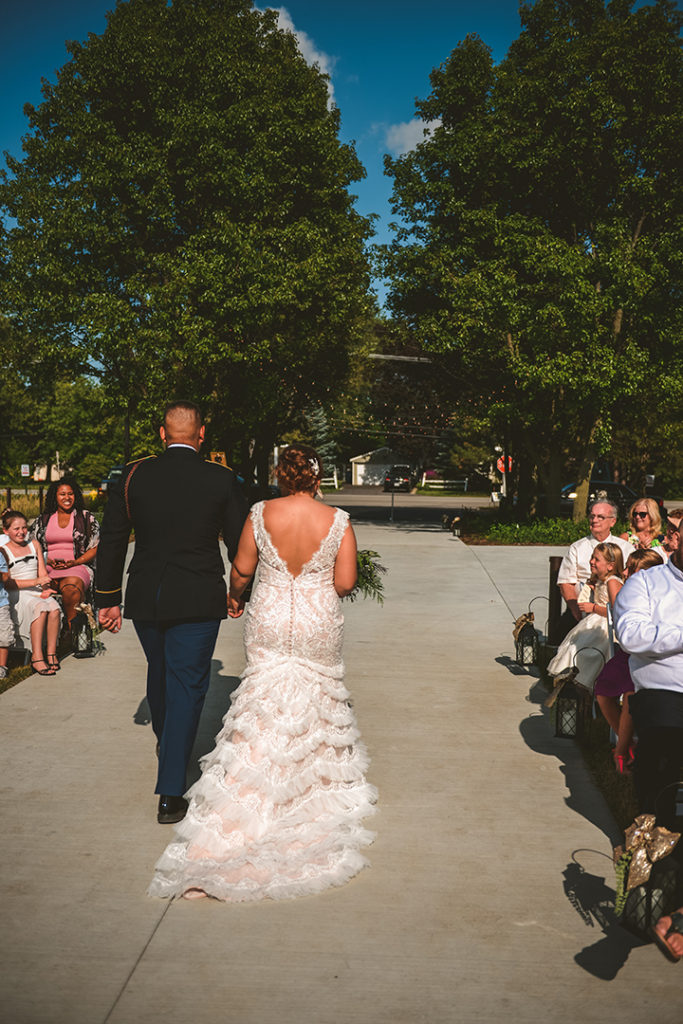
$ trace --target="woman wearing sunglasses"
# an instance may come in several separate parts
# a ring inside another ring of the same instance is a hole
[[[631,525],[629,532],[621,534],[621,538],[628,541],[637,549],[654,549],[665,558],[666,554],[663,544],[665,538],[662,528],[662,522],[658,505],[652,498],[641,498],[632,505],[629,511],[629,521]]]

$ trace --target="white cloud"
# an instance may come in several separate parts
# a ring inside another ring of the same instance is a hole
[[[278,29],[291,32],[296,38],[302,55],[309,65],[317,65],[322,72],[330,77],[328,83],[329,106],[334,105],[334,89],[331,78],[336,61],[336,58],[318,50],[314,42],[306,32],[297,30],[287,9],[274,7],[270,8],[278,13]]]
[[[420,119],[414,119],[410,121],[391,125],[386,128],[386,145],[389,151],[396,156],[402,155],[413,149],[425,139],[425,133],[428,135],[441,124],[440,120],[426,122]]]

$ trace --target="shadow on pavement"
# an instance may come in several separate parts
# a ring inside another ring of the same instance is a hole
[[[188,768],[187,783],[188,788],[198,779],[201,773],[198,762],[201,757],[213,750],[216,736],[222,727],[222,721],[230,706],[232,694],[240,684],[240,678],[235,676],[223,676],[220,671],[224,665],[221,661],[214,659],[212,663],[211,678]],[[151,716],[147,699],[143,697],[134,713],[133,720],[136,725],[151,726]]]
[[[507,668],[510,673],[514,675],[529,675],[528,669],[520,665],[513,659],[506,655],[502,655],[495,658],[495,662]]]
[[[211,679],[199,724],[198,730],[188,768],[187,783],[188,789],[201,775],[198,760],[214,749],[216,736],[221,729],[223,720],[230,706],[232,694],[240,684],[240,677],[221,675],[222,661],[213,659]]]
[[[587,927],[600,929],[602,934],[596,941],[586,946],[573,957],[577,965],[598,979],[613,980],[626,962],[632,949],[644,944],[621,927],[614,913],[615,890],[605,881],[614,877],[613,861],[606,853],[594,850],[576,850],[563,873],[563,888],[566,896]],[[624,840],[603,800],[591,780],[573,740],[556,738],[552,734],[550,711],[544,708],[542,714],[534,713],[520,723],[520,733],[529,747],[540,754],[555,757],[561,764],[569,794],[565,801],[568,807],[584,817],[603,832],[612,846]],[[547,695],[547,690],[540,679],[533,682],[526,700],[541,707]]]
[[[606,882],[605,877],[587,870],[582,862],[587,856],[604,858],[606,872],[613,873],[611,858],[597,851],[587,850],[575,850],[563,874],[563,887],[567,898],[587,926],[601,929],[602,936],[574,956],[576,964],[595,977],[605,981],[613,980],[626,962],[632,949],[645,945],[642,941],[626,932],[621,926],[614,913],[615,892]]]
[[[599,828],[614,846],[623,841],[623,837],[616,825],[603,798],[591,780],[580,753],[572,739],[558,738],[553,735],[550,710],[541,706],[547,695],[547,690],[541,681],[537,680],[532,685],[526,700],[541,707],[542,714],[534,713],[522,721],[519,727],[522,737],[529,748],[545,756],[556,758],[561,764],[560,770],[564,775],[569,794],[565,800],[567,806]]]

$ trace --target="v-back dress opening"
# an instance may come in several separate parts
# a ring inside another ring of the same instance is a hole
[[[296,576],[291,573],[272,541],[263,521],[264,502],[254,505],[250,515],[259,557],[256,582],[245,612],[246,668],[216,740],[216,748],[201,760],[202,776],[188,791],[189,810],[157,864],[149,894],[176,898],[192,888],[229,902],[289,898],[317,893],[348,881],[368,863],[361,850],[375,838],[361,823],[375,810],[376,790],[364,777],[369,763],[345,686],[342,656],[343,614],[333,583],[334,564],[349,516],[338,508],[329,530],[317,550]]]

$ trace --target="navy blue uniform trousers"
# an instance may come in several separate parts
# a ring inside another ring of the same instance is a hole
[[[209,620],[160,622],[134,619],[133,623],[147,659],[147,695],[154,731],[159,742],[159,761],[156,794],[179,797],[186,791],[186,773],[204,701],[210,681],[211,663],[220,624],[219,618]]]

